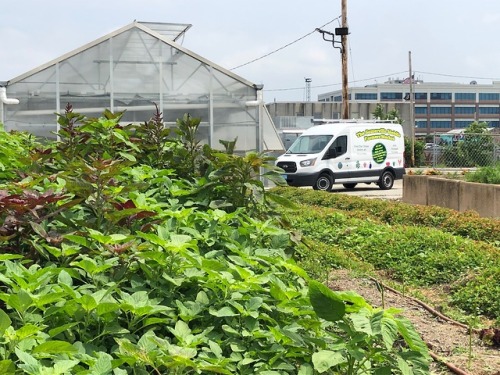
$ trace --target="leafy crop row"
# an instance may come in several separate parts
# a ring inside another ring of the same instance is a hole
[[[0,155],[3,172],[0,185],[0,374],[190,374],[194,373],[245,374],[357,374],[428,373],[429,359],[426,346],[408,321],[398,316],[398,310],[376,310],[355,293],[334,292],[310,278],[292,257],[298,249],[295,237],[283,227],[273,202],[286,202],[282,197],[264,189],[263,176],[280,183],[279,173],[266,155],[253,152],[238,156],[233,153],[235,140],[222,142],[223,152],[201,144],[196,137],[200,121],[185,115],[173,130],[164,127],[160,112],[142,125],[119,126],[121,115],[105,111],[101,118],[90,119],[74,112],[70,105],[59,118],[59,141],[42,145],[22,133],[0,134],[7,151]],[[16,151],[26,157],[16,159]]]
[[[382,216],[392,210],[384,207],[399,203],[392,202],[364,200],[365,206],[360,205],[361,199],[351,200],[352,197],[316,192],[302,193],[302,189],[292,189],[297,192],[295,198],[302,215],[295,215],[293,210],[285,210],[291,226],[300,231],[310,245],[310,249],[304,249],[301,253],[302,265],[311,272],[320,273],[314,262],[320,258],[330,268],[340,267],[359,268],[364,262],[380,270],[386,270],[391,277],[400,282],[411,285],[424,286],[443,284],[451,284],[451,300],[463,310],[472,314],[482,314],[500,320],[500,290],[498,286],[498,266],[500,259],[500,250],[498,246],[498,232],[490,235],[489,242],[471,240],[481,228],[460,223],[459,228],[451,228],[447,218],[457,215],[450,212],[440,219],[448,224],[436,229],[410,221],[405,224],[387,224],[384,219],[378,220],[374,218],[377,212]],[[278,188],[283,195],[291,197],[290,188]],[[482,222],[493,227],[499,222],[485,218]],[[469,228],[464,237],[452,233],[461,233],[465,227]],[[374,217],[358,218],[370,211]],[[328,201],[333,208],[329,208],[313,205],[319,203],[325,207]],[[410,206],[405,204],[397,209],[401,210]],[[467,221],[465,214],[462,221]],[[432,216],[427,222],[433,220]]]
[[[481,217],[473,211],[459,212],[435,206],[429,206],[413,205],[401,202],[386,202],[382,200],[371,200],[353,196],[347,196],[340,194],[323,194],[307,189],[296,189],[289,187],[277,187],[272,190],[283,197],[309,205],[334,208],[343,212],[348,216],[363,219],[369,218],[374,221],[391,224],[415,225],[421,227],[435,228],[459,236],[492,243],[500,243],[500,221],[493,219]]]

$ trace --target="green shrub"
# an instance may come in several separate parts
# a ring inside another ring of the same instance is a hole
[[[473,315],[481,314],[496,318],[500,324],[500,282],[500,269],[499,265],[471,272],[452,286],[452,302],[463,310]]]
[[[500,242],[500,221],[490,218],[484,218],[473,212],[460,212],[442,207],[413,205],[401,202],[370,199],[342,194],[336,194],[315,191],[311,189],[299,189],[292,187],[279,187],[272,190],[278,194],[295,202],[307,205],[315,205],[332,208],[352,217],[362,218],[368,218],[374,221],[391,224],[409,224],[441,229],[447,232],[469,238],[493,243]]]
[[[471,182],[483,183],[488,184],[500,184],[500,163],[498,163],[494,166],[482,167],[473,172],[466,173],[465,177],[466,181]]]

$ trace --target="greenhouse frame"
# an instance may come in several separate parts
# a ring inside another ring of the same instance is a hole
[[[183,24],[140,22],[134,22],[24,74],[0,84],[4,91],[0,103],[0,120],[7,131],[14,130],[28,131],[40,137],[55,138],[58,130],[56,113],[63,113],[68,103],[72,105],[74,111],[89,117],[100,117],[105,109],[115,112],[124,112],[121,122],[127,124],[148,121],[154,114],[158,105],[166,126],[171,126],[186,113],[201,118],[200,139],[214,148],[223,148],[218,140],[233,140],[237,137],[236,150],[282,151],[283,144],[263,101],[263,85],[256,85],[188,50],[179,43],[191,25]]]

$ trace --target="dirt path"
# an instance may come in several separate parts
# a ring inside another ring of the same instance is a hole
[[[428,345],[432,353],[446,362],[455,366],[464,372],[458,374],[481,375],[500,375],[500,350],[486,345],[480,340],[477,334],[472,335],[472,358],[469,364],[469,338],[468,329],[457,325],[441,317],[434,315],[415,301],[389,289],[385,289],[384,296],[385,308],[396,307],[404,310],[403,315],[410,320],[423,339]],[[381,294],[377,288],[375,282],[369,278],[358,278],[344,270],[334,270],[329,276],[329,287],[334,290],[348,290],[355,291],[366,299],[372,306],[381,307],[382,303]],[[432,374],[448,375],[454,373],[445,366],[435,361],[431,366]]]

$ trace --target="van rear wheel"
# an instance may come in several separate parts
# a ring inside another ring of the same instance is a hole
[[[385,171],[380,178],[378,184],[381,190],[388,190],[392,188],[394,183],[395,178],[393,174],[389,171]]]
[[[331,192],[333,184],[333,180],[331,176],[325,173],[322,173],[318,178],[313,186],[314,191],[315,190],[319,190]]]

